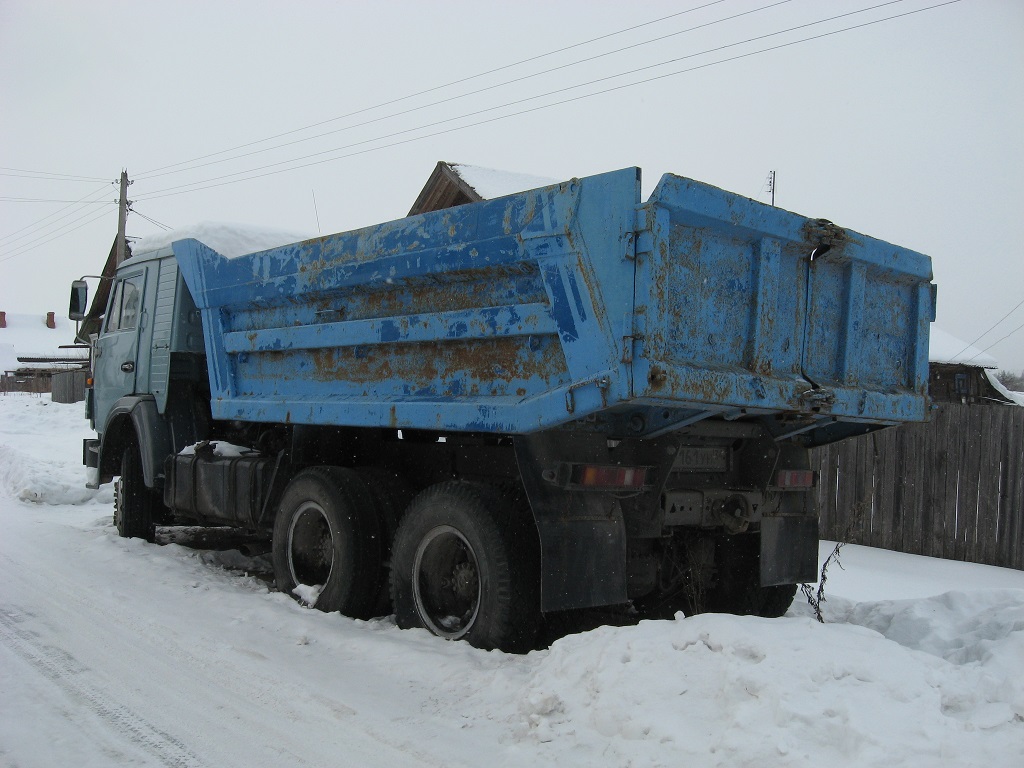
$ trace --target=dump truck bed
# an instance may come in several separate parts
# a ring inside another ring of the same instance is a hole
[[[665,174],[647,202],[640,201],[640,170],[631,168],[228,259],[193,239],[174,242],[172,249],[202,317],[215,419],[515,434],[570,425],[615,435],[652,436],[708,419],[766,418],[776,436],[802,434],[806,443],[819,444],[880,426],[926,419],[928,329],[935,312],[930,260],[921,254],[677,176]]]

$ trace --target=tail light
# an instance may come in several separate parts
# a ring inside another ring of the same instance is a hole
[[[787,489],[795,489],[810,488],[816,486],[817,472],[810,470],[780,470],[777,475],[776,482],[776,487]]]
[[[637,491],[646,488],[649,467],[634,467],[614,465],[580,464],[562,463],[555,467],[543,471],[542,476],[549,483],[568,490],[612,490]]]

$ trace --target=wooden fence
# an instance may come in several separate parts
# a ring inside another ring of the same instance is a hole
[[[51,397],[54,402],[65,403],[73,403],[83,401],[85,397],[86,381],[89,375],[88,370],[72,370],[53,374],[51,381]]]
[[[1024,407],[942,404],[931,412],[931,422],[890,429],[812,450],[812,467],[820,471],[818,498],[822,538],[936,557],[1024,569]]]

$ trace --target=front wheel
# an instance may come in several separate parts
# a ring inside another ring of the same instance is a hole
[[[450,482],[428,488],[413,501],[398,530],[392,552],[391,589],[397,625],[402,628],[425,627],[435,635],[452,640],[464,639],[478,648],[522,652],[530,651],[539,623],[539,544],[531,521],[494,488],[474,483]]]
[[[363,479],[352,470],[335,467],[314,467],[300,472],[288,485],[283,495],[273,529],[272,552],[276,583],[281,591],[323,611],[337,611],[355,618],[371,618],[375,613],[382,581],[383,542],[375,505]]]
[[[155,541],[155,518],[161,503],[159,495],[154,491],[146,487],[142,469],[139,445],[133,439],[126,446],[122,454],[121,473],[115,484],[114,517],[114,524],[120,536],[128,538],[141,538],[149,542]]]

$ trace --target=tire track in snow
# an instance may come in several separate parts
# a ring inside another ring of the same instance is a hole
[[[250,665],[241,666],[222,655],[213,658],[189,647],[189,640],[171,626],[156,633],[132,601],[118,602],[74,589],[55,594],[38,589],[38,584],[26,575],[30,571],[27,562],[19,562],[0,552],[0,572],[16,594],[33,595],[33,603],[47,602],[67,620],[76,615],[72,624],[91,634],[97,647],[106,643],[104,633],[111,633],[118,637],[143,639],[157,651],[148,655],[146,664],[162,666],[166,671],[151,670],[153,677],[162,679],[176,677],[180,686],[187,686],[190,680],[201,682],[206,705],[218,698],[233,710],[235,722],[247,722],[262,733],[259,739],[273,756],[271,765],[332,766],[334,759],[322,758],[292,740],[288,725],[317,718],[328,730],[357,715],[357,711],[343,702],[310,690],[298,682],[262,671]],[[443,766],[445,759],[367,722],[351,725],[353,735],[361,736],[369,743],[358,745],[352,740],[345,744],[358,764],[358,755],[380,757],[388,753],[387,765]],[[253,717],[254,713],[274,712],[277,723],[272,724]],[[196,748],[210,737],[210,733],[196,732],[192,741]],[[250,706],[240,710],[230,702],[246,701]],[[125,551],[120,556],[133,557],[139,554]],[[66,654],[62,650],[50,647],[55,655]],[[245,647],[235,647],[236,652],[247,653]],[[188,766],[201,763],[167,763]]]
[[[179,740],[156,727],[124,706],[112,701],[80,677],[86,668],[67,652],[41,642],[37,635],[20,627],[26,616],[16,607],[0,604],[0,643],[21,658],[41,675],[73,699],[83,705],[110,728],[122,740],[144,752],[162,765],[172,768],[201,768],[205,764]]]

